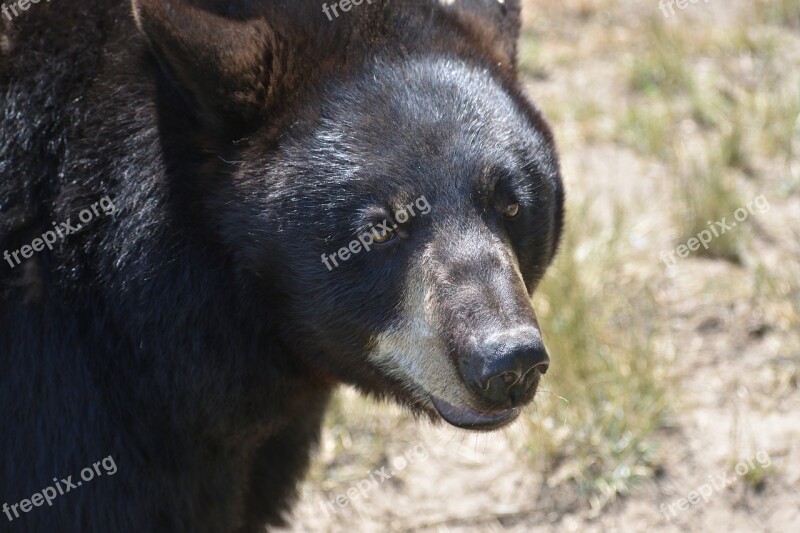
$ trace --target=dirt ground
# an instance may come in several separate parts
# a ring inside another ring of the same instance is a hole
[[[429,532],[570,531],[800,531],[800,229],[800,164],[760,148],[758,128],[748,125],[744,132],[751,168],[733,170],[742,198],[749,200],[763,194],[770,208],[747,219],[746,253],[740,262],[691,255],[666,269],[658,252],[674,248],[680,236],[672,213],[680,199],[675,195],[673,166],[620,140],[618,123],[626,108],[638,105],[626,81],[652,19],[663,16],[656,0],[644,2],[565,1],[556,6],[533,0],[526,2],[525,36],[521,51],[536,49],[523,65],[529,93],[553,123],[562,154],[563,170],[571,199],[591,200],[589,208],[601,212],[622,205],[630,217],[625,236],[639,252],[625,265],[647,279],[662,313],[665,336],[658,354],[671,403],[668,416],[651,438],[657,450],[655,472],[606,505],[597,506],[559,477],[558,469],[534,467],[525,453],[524,441],[536,436],[516,425],[494,434],[477,435],[412,420],[394,408],[356,399],[354,392],[345,392],[343,401],[359,404],[358,418],[331,422],[287,531],[422,531]],[[692,57],[680,58],[697,77],[725,66],[722,83],[750,85],[767,100],[783,98],[773,86],[760,87],[769,69],[800,94],[800,26],[794,18],[785,23],[761,17],[767,3],[712,0],[696,3],[667,17],[664,23],[684,37]],[[774,44],[767,59],[754,44],[751,53],[732,56],[713,44],[729,33],[757,41],[763,38]],[[685,154],[701,151],[707,140],[694,124],[676,124]],[[345,465],[337,457],[342,443],[356,450]],[[774,3],[799,14],[798,2]],[[766,298],[761,285],[771,286]],[[361,429],[344,431],[341,424]]]

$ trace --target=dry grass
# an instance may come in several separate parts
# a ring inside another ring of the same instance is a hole
[[[536,304],[547,343],[555,362],[536,410],[529,420],[529,430],[534,437],[529,440],[531,456],[536,467],[546,467],[550,487],[566,481],[573,482],[594,509],[599,510],[637,482],[652,475],[656,450],[650,435],[660,427],[666,411],[667,395],[659,377],[663,375],[654,356],[654,343],[665,334],[658,329],[659,319],[656,303],[645,281],[632,272],[620,268],[631,256],[623,231],[627,222],[619,209],[610,231],[586,235],[585,227],[603,227],[582,215],[588,210],[574,205],[563,252],[539,289]]]

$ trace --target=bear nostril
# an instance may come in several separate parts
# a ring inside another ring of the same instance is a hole
[[[546,358],[539,362],[529,369],[527,373],[528,373],[532,370],[536,370],[541,374],[546,374],[549,368],[549,356],[546,356]]]
[[[542,374],[546,373],[549,367],[550,358],[542,344],[533,344],[535,345],[522,347],[517,353],[512,356],[512,360],[524,377],[525,376],[535,370]]]
[[[499,377],[505,386],[510,387],[516,383],[519,379],[519,375],[514,372],[505,372],[499,376]]]

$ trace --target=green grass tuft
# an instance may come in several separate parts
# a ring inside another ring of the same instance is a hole
[[[691,163],[690,170],[680,181],[678,195],[681,201],[675,212],[675,226],[681,229],[677,244],[685,244],[689,239],[697,236],[701,231],[708,230],[710,225],[725,218],[725,224],[735,223],[733,216],[736,210],[746,205],[737,191],[731,173],[726,167],[725,154],[715,157],[711,155],[707,161],[695,161]],[[740,227],[735,227],[712,239],[708,249],[701,247],[694,253],[698,256],[725,259],[738,264],[741,260],[741,241],[745,238],[745,234]]]
[[[674,95],[691,90],[694,84],[692,74],[686,63],[686,46],[684,34],[678,29],[668,27],[664,22],[662,17],[654,15],[644,25],[643,31],[648,37],[644,45],[644,49],[636,53],[628,75],[628,84],[632,91],[646,94],[651,96],[658,95]]]

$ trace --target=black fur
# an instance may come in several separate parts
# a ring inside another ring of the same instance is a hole
[[[0,513],[0,530],[44,532],[253,531],[280,521],[308,461],[332,387],[344,380],[380,397],[392,396],[422,412],[431,413],[402,381],[365,361],[372,336],[390,326],[403,288],[404,270],[429,237],[484,223],[489,193],[499,179],[517,180],[525,200],[524,224],[507,234],[531,291],[555,253],[563,217],[563,200],[553,139],[542,117],[525,99],[516,80],[514,54],[519,25],[519,1],[469,0],[446,8],[431,0],[374,0],[328,21],[316,0],[196,1],[197,13],[244,25],[256,19],[265,51],[242,42],[236,59],[252,51],[264,60],[258,77],[232,80],[227,66],[199,65],[147,19],[137,28],[127,0],[37,3],[9,24],[0,14],[0,252],[16,250],[105,196],[112,198],[117,213],[97,219],[12,269],[3,259],[0,274],[0,502],[15,503],[109,455],[119,468],[117,474],[98,478],[10,522]],[[430,218],[414,220],[415,236],[353,259],[329,273],[320,262],[320,254],[334,251],[353,239],[365,207],[423,195],[435,206]]]

